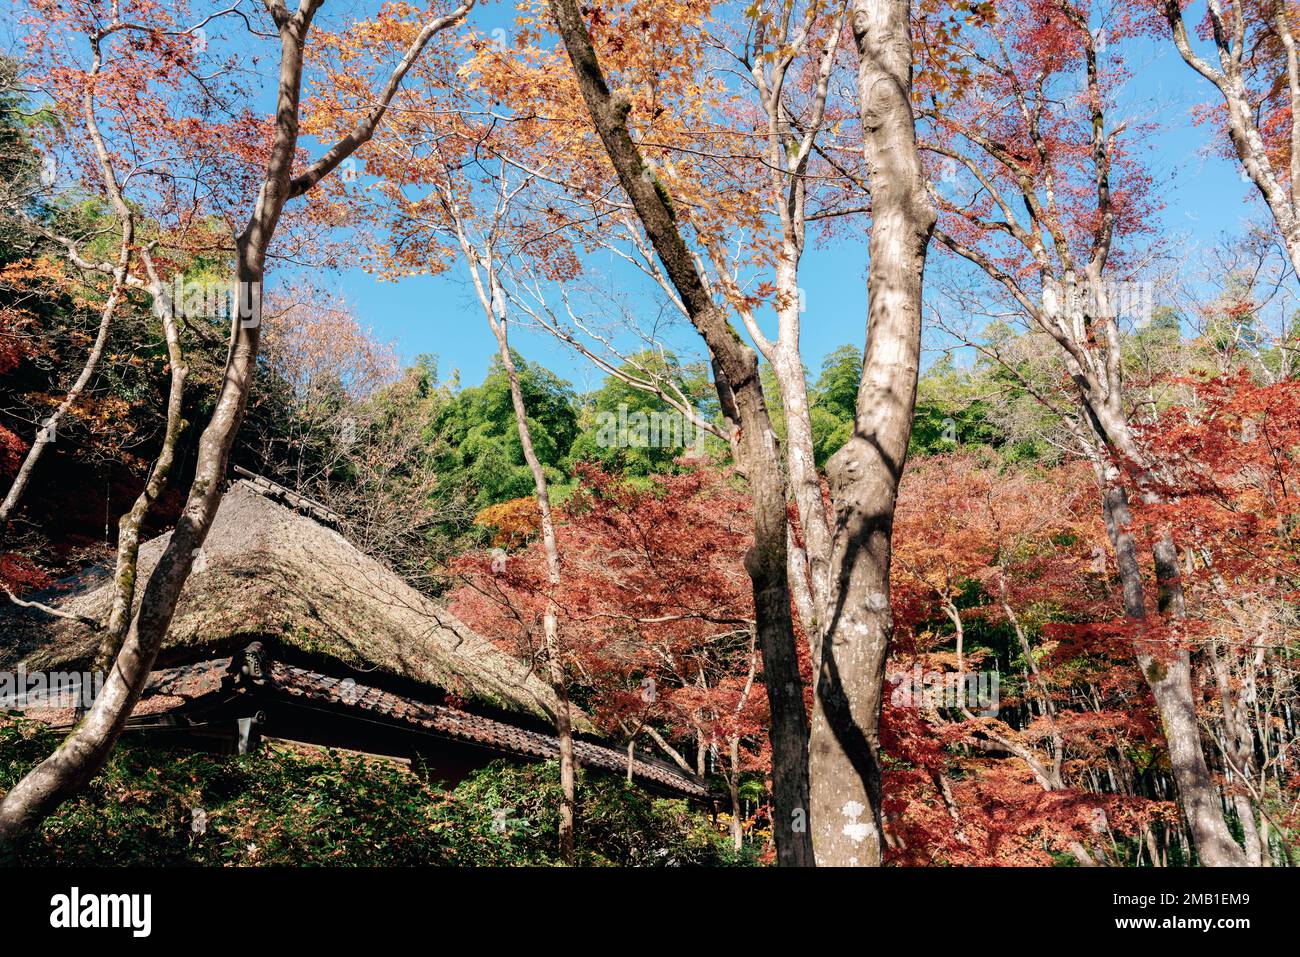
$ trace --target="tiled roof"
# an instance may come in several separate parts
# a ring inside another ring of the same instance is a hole
[[[161,669],[152,672],[145,689],[132,712],[132,719],[165,714],[197,699],[219,691],[231,665],[232,659],[226,656],[190,665]],[[78,718],[74,700],[56,698],[46,701],[35,701],[14,710],[21,711],[27,718],[45,723],[56,729],[70,728]]]
[[[412,728],[516,755],[545,759],[558,758],[558,740],[553,736],[447,706],[432,704],[273,660],[266,663],[269,673],[263,690],[293,698],[363,711]],[[219,691],[232,671],[231,656],[154,671],[144,693],[131,714],[133,718],[161,715]],[[707,798],[707,788],[696,778],[672,766],[638,757],[633,760],[634,777],[688,797]],[[575,741],[575,753],[581,765],[626,774],[627,752],[584,741]],[[73,707],[44,707],[25,708],[26,716],[58,728],[70,727],[78,717]]]
[[[352,707],[437,734],[515,754],[547,759],[558,757],[558,741],[554,736],[528,730],[500,721],[441,705],[434,705],[353,682],[323,675],[276,661],[270,665],[271,678],[276,689],[296,698]],[[635,757],[633,764],[633,775],[681,794],[694,797],[706,797],[708,792],[698,779],[670,766]],[[576,741],[575,750],[578,761],[584,765],[626,774],[627,757],[625,752],[583,741]]]

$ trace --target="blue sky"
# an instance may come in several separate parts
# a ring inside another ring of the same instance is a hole
[[[1194,263],[1199,246],[1215,244],[1223,234],[1240,232],[1244,219],[1261,215],[1262,205],[1251,186],[1240,179],[1236,164],[1222,159],[1210,127],[1192,125],[1192,108],[1217,96],[1217,92],[1187,67],[1164,36],[1123,47],[1133,75],[1123,93],[1120,114],[1158,123],[1149,164],[1159,189],[1168,184],[1158,226],[1183,262]],[[405,362],[422,353],[436,353],[444,375],[457,368],[465,385],[481,381],[496,347],[459,263],[442,275],[382,281],[358,268],[316,277],[318,283],[341,293],[379,340],[392,341]],[[867,236],[853,237],[843,232],[825,243],[812,230],[800,277],[806,296],[803,332],[804,362],[815,373],[824,355],[843,343],[862,344],[865,335]],[[598,386],[601,376],[585,359],[544,333],[515,329],[512,342],[524,355],[557,371],[581,390]],[[508,29],[515,15],[513,2],[486,3],[472,12],[473,28],[489,34],[498,27]],[[370,0],[327,3],[320,18],[324,26],[373,10]],[[953,267],[952,259],[935,245],[931,251],[931,276]],[[700,356],[699,339],[686,328],[677,340]],[[660,306],[647,296],[648,314]],[[1189,11],[1189,21],[1200,17],[1200,9]],[[931,346],[943,344],[932,335],[926,335]]]
[[[1151,170],[1158,185],[1169,184],[1158,227],[1173,242],[1178,258],[1191,264],[1199,248],[1240,230],[1246,218],[1258,215],[1262,208],[1252,188],[1239,178],[1236,165],[1221,158],[1211,141],[1212,128],[1193,125],[1192,108],[1218,94],[1183,63],[1173,46],[1162,38],[1126,47],[1134,73],[1124,92],[1122,113],[1160,124],[1152,142]],[[358,269],[333,276],[333,281],[379,338],[394,341],[404,360],[426,352],[437,353],[444,374],[458,368],[466,385],[482,378],[496,346],[461,270],[454,268],[447,274],[382,283]],[[808,297],[803,330],[804,359],[814,374],[823,356],[843,343],[861,344],[865,336],[867,239],[840,236],[827,243],[813,241],[802,265],[802,283]],[[600,378],[587,361],[546,334],[519,329],[514,332],[513,344],[529,358],[544,363],[583,389],[598,385]],[[508,11],[500,5],[474,11],[479,29],[489,29],[503,22]],[[952,258],[932,247],[932,272],[942,269]],[[940,341],[927,334],[927,342],[938,346]]]

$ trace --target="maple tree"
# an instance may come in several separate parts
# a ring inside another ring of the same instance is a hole
[[[1267,228],[1214,250],[1227,267],[1152,313],[1153,264],[1176,249],[1153,227],[1168,195],[1150,173],[1151,123],[1119,120],[1137,44],[1171,27],[1180,54],[1224,95],[1209,111],[1262,195],[1293,266],[1295,53],[1288,7],[1212,4],[1193,44],[1178,3],[761,0],[741,10],[710,0],[522,3],[508,32],[465,26],[472,3],[423,9],[400,1],[317,28],[318,0],[269,5],[260,19],[153,0],[62,5],[29,0],[28,51],[60,122],[33,136],[59,167],[49,206],[25,200],[16,220],[32,242],[3,261],[0,377],[47,362],[56,370],[21,402],[104,434],[129,405],[113,378],[140,348],[164,403],[116,542],[114,597],[96,663],[114,677],[68,742],[3,798],[0,839],[24,833],[100,767],[144,685],[235,455],[336,507],[346,534],[434,597],[452,581],[451,610],[546,677],[557,698],[559,858],[581,859],[574,735],[591,728],[626,747],[654,752],[726,793],[730,844],[786,865],[1294,863],[1297,555],[1299,411],[1285,265]],[[387,281],[458,269],[497,345],[484,385],[464,390],[425,356],[404,371],[346,304],[307,281],[262,286],[289,263],[341,264],[331,231],[341,225],[364,267]],[[811,387],[800,340],[826,304],[803,289],[808,249],[860,237],[868,242],[866,341],[831,352]],[[634,456],[590,423],[622,407],[675,414],[701,438],[687,456],[671,441]],[[144,523],[186,457],[197,469],[163,560],[137,587],[134,562]],[[0,427],[1,537],[45,448],[40,437]],[[607,378],[585,394],[519,351],[526,326],[553,335]],[[51,583],[41,562],[0,552],[0,582],[14,604],[58,615],[27,594]],[[276,115],[264,117],[247,72],[262,39],[279,46]],[[233,314],[192,316],[182,286],[236,278]],[[977,360],[921,366],[922,282],[935,329]],[[55,343],[34,310],[55,302],[78,321]],[[182,446],[187,408],[212,412],[198,444]],[[225,353],[224,368],[201,369],[207,348]],[[677,323],[704,358],[670,338]]]
[[[1141,132],[1107,120],[1126,67],[1116,58],[1103,56],[1086,8],[1064,0],[1003,7],[995,23],[976,27],[961,84],[936,85],[926,115],[934,130],[929,152],[956,165],[958,185],[934,191],[943,217],[935,235],[941,244],[979,269],[1031,326],[1055,343],[1067,383],[1063,393],[1034,392],[1065,424],[1096,472],[1103,509],[1121,577],[1126,615],[1133,622],[1138,664],[1152,687],[1172,750],[1178,786],[1202,858],[1213,865],[1242,862],[1220,809],[1197,730],[1190,653],[1165,626],[1186,616],[1177,545],[1168,527],[1150,542],[1157,595],[1157,618],[1151,620],[1132,525],[1131,498],[1159,499],[1152,477],[1156,464],[1137,439],[1125,391],[1121,317],[1140,319],[1141,304],[1126,292],[1140,287],[1128,262],[1151,206],[1146,175],[1124,138]],[[1122,13],[1110,26],[1119,40],[1137,29]],[[956,195],[963,184],[973,184],[973,200]],[[1070,87],[1081,66],[1084,80],[1081,90]]]
[[[1270,830],[1288,831],[1290,812],[1278,799],[1285,782],[1279,771],[1290,745],[1275,706],[1292,694],[1286,635],[1294,628],[1297,556],[1292,539],[1298,505],[1293,477],[1300,440],[1300,395],[1293,380],[1260,384],[1244,371],[1193,382],[1194,398],[1190,408],[1170,409],[1142,435],[1161,465],[1162,499],[1139,507],[1158,528],[1166,522],[1186,545],[1184,575],[1189,607],[1187,639],[1199,645],[1217,700],[1210,713],[1215,742],[1225,769],[1225,790],[1242,827],[1247,863],[1257,867],[1270,857]]]
[[[743,819],[739,791],[742,774],[766,771],[771,756],[764,740],[766,701],[757,667],[752,594],[737,556],[748,547],[747,500],[730,475],[699,464],[680,474],[655,476],[648,487],[636,487],[589,464],[578,468],[579,486],[557,514],[556,535],[562,573],[557,583],[549,580],[545,550],[536,539],[512,550],[465,556],[456,566],[465,583],[452,594],[452,611],[530,661],[543,651],[545,609],[555,607],[566,679],[589,708],[598,728],[626,741],[630,755],[637,741],[645,738],[668,759],[690,772],[718,771],[726,782],[731,799],[733,836],[738,850]],[[529,509],[499,506],[479,516],[507,540],[526,534],[512,514]]]
[[[113,664],[104,688],[89,711],[59,749],[10,790],[0,804],[0,841],[13,842],[77,789],[103,764],[143,689],[181,592],[220,503],[228,457],[245,410],[257,360],[267,258],[286,203],[308,192],[374,134],[405,74],[434,36],[458,24],[469,12],[470,2],[447,13],[408,20],[398,30],[399,59],[377,97],[366,97],[353,126],[318,158],[295,173],[299,147],[299,116],[308,37],[320,0],[304,0],[295,11],[279,3],[267,4],[266,15],[279,42],[276,117],[262,127],[251,166],[258,174],[235,178],[232,190],[248,213],[244,227],[228,232],[238,307],[231,321],[230,346],[222,386],[199,445],[196,470],[185,508],[164,555],[135,602],[134,560],[138,550],[139,519],[120,535],[117,586],[100,654],[101,668]],[[140,0],[140,7],[114,5],[105,19],[95,5],[52,5],[44,11],[48,32],[35,31],[35,55],[48,57],[51,75],[65,78],[81,96],[87,131],[123,229],[119,264],[109,269],[117,289],[126,285],[134,224],[133,213],[120,194],[121,182],[99,124],[93,121],[93,93],[99,89],[103,44],[114,41],[135,54],[105,86],[122,97],[112,116],[129,141],[138,130],[162,130],[164,143],[183,154],[191,145],[246,159],[224,142],[198,135],[199,118],[179,109],[177,97],[140,98],[139,93],[152,77],[190,77],[191,72],[171,69],[178,45],[195,51],[194,33],[214,18],[178,28],[186,8],[171,10]],[[180,425],[180,400],[184,376],[172,303],[156,267],[141,253],[149,280],[136,280],[151,293],[167,329],[173,385],[166,444],[133,511],[142,517],[165,482]],[[49,41],[63,25],[87,37],[92,56],[88,71],[63,63],[59,46]],[[105,266],[84,262],[73,239],[64,244],[77,265],[105,272]],[[389,8],[381,20],[406,11]]]
[[[1296,148],[1300,134],[1294,115],[1300,104],[1300,53],[1297,49],[1294,6],[1284,0],[1260,3],[1208,0],[1203,18],[1190,27],[1180,0],[1167,0],[1161,3],[1139,4],[1133,15],[1158,23],[1188,67],[1216,89],[1222,105],[1204,110],[1216,131],[1227,138],[1219,143],[1239,161],[1243,177],[1255,187],[1270,214],[1294,270],[1300,273],[1300,152]],[[1202,49],[1198,39],[1209,39],[1209,50]]]

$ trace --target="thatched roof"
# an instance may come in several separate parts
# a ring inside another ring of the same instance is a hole
[[[519,661],[506,654],[327,527],[265,498],[248,482],[238,481],[226,492],[207,541],[183,592],[159,661],[159,666],[227,654],[255,639],[377,676],[390,676],[443,690],[469,701],[544,718],[555,700],[550,688]],[[100,636],[77,622],[6,607],[0,609],[0,667],[12,668],[22,660],[29,671],[84,668],[94,656]],[[88,577],[79,591],[47,602],[88,618],[103,619],[112,594],[103,572]],[[138,579],[143,584],[156,564],[170,536],[164,535],[141,546]]]

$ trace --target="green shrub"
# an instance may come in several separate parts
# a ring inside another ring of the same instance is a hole
[[[520,765],[500,760],[470,776],[452,792],[435,787],[423,776],[393,764],[327,751],[305,753],[268,749],[239,757],[149,748],[125,741],[83,792],[60,808],[8,863],[70,865],[212,865],[365,866],[394,865],[517,866],[557,864],[559,790],[556,764]],[[579,775],[579,862],[590,865],[704,865],[740,862],[706,815],[683,801],[657,799],[611,775]],[[0,793],[5,791],[60,742],[59,736],[29,722],[0,723]],[[192,833],[196,808],[207,817],[203,834]]]
[[[98,865],[264,864],[309,865],[436,864],[443,863],[446,796],[430,788],[422,779],[394,765],[326,752],[309,757],[266,749],[254,755],[225,757],[194,752],[153,750],[127,743],[116,747],[105,769],[76,797],[46,821],[40,833],[20,853],[19,863]],[[0,729],[0,787],[7,790],[30,766],[53,749],[59,737],[44,731],[11,724]],[[206,831],[191,833],[196,808],[206,813]]]
[[[578,863],[589,866],[668,866],[719,865],[748,862],[734,853],[726,836],[713,826],[708,816],[682,800],[657,798],[613,775],[579,773],[577,784]],[[458,829],[454,835],[456,855],[466,863],[497,865],[557,863],[560,792],[557,763],[519,765],[505,760],[494,762],[465,780],[453,793]]]

